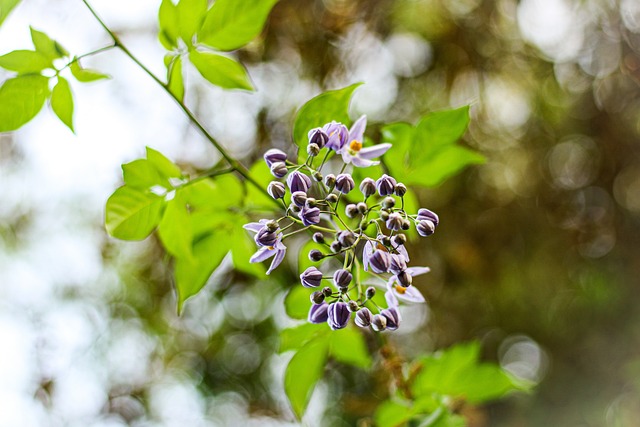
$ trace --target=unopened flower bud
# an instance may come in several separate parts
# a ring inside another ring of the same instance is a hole
[[[291,194],[291,202],[297,206],[300,207],[304,206],[307,198],[307,194],[304,192],[300,191],[296,191]]]
[[[330,203],[335,203],[338,201],[338,197],[336,194],[332,193],[329,193],[325,198],[326,201]]]
[[[359,202],[356,206],[358,211],[360,214],[364,214],[367,212],[368,208],[367,204],[363,202]]]
[[[355,316],[355,324],[360,327],[366,327],[370,326],[373,318],[373,316],[371,312],[368,308],[364,307],[365,308],[362,308],[358,311],[357,312]]]
[[[351,301],[348,301],[347,306],[348,310],[352,313],[357,312],[359,307],[357,302],[353,300],[349,300]]]
[[[361,191],[365,198],[367,198],[375,194],[376,190],[376,184],[374,180],[368,177],[363,179],[359,187],[360,191]]]
[[[392,254],[391,257],[391,261],[389,269],[390,272],[397,275],[404,271],[407,267],[406,260],[405,262],[404,257],[396,255],[397,254]]]
[[[395,193],[398,197],[402,197],[406,194],[407,190],[407,187],[402,183],[397,183],[395,187]]]
[[[406,235],[402,234],[396,234],[392,239],[393,244],[397,247],[398,246],[404,245],[406,243],[407,239]]]
[[[339,241],[335,240],[337,241],[333,241],[330,246],[330,250],[334,253],[339,253],[342,248],[342,246]]]
[[[377,250],[369,257],[369,264],[372,270],[376,273],[386,273],[389,269],[391,260],[390,255],[388,252],[381,250]]]
[[[334,272],[333,281],[336,287],[340,289],[348,287],[352,280],[352,274],[348,271],[344,269],[339,269]]]
[[[278,149],[273,148],[268,150],[264,153],[263,157],[268,166],[271,167],[274,163],[281,162],[284,164],[288,156],[283,151]]]
[[[327,286],[328,287],[324,287],[322,290],[323,295],[328,298],[329,297],[331,297],[333,293],[333,290],[331,288]]]
[[[355,242],[356,241],[356,237],[353,232],[352,232],[348,230],[344,230],[340,232],[339,231],[337,238],[337,239],[343,247],[348,247],[352,246]]]
[[[266,247],[274,246],[277,240],[277,232],[274,230],[270,230],[266,227],[262,227],[257,233],[254,238],[256,243],[261,246],[268,246]]]
[[[271,174],[278,178],[282,178],[287,175],[288,170],[285,163],[283,162],[276,162],[271,164],[270,169]]]
[[[418,210],[417,221],[427,220],[431,221],[437,227],[439,223],[439,219],[438,215],[428,209],[422,208]]]
[[[316,171],[315,173],[314,171],[313,177],[316,182],[322,182],[323,180],[323,176],[320,172]]]
[[[391,308],[385,309],[381,311],[380,315],[386,319],[386,329],[391,330],[395,330],[398,328],[400,321],[400,317],[399,313],[396,308],[392,307]]]
[[[313,234],[312,238],[314,242],[321,244],[325,242],[325,240],[324,236],[321,232],[317,232]]]
[[[373,330],[378,332],[383,331],[385,330],[387,325],[387,318],[379,314],[375,314],[372,319],[371,322],[371,326]]]
[[[311,144],[316,144],[320,149],[324,147],[324,146],[328,140],[328,136],[327,135],[322,129],[318,128],[309,132],[308,137],[310,145]]]
[[[289,206],[289,210],[293,212],[294,213],[299,213],[301,211],[301,207],[300,207],[293,203],[292,202]]]
[[[353,179],[350,174],[342,173],[344,174],[339,174],[336,178],[335,186],[338,191],[344,194],[348,194],[355,187],[355,183]]]
[[[390,246],[391,241],[389,236],[387,236],[383,234],[379,234],[378,236],[377,234],[377,239],[385,246]]]
[[[293,171],[287,178],[287,183],[292,193],[298,191],[307,192],[311,186],[311,179],[306,175],[298,171]]]
[[[318,224],[320,221],[320,209],[316,207],[310,208],[305,205],[298,214],[298,217],[301,219],[304,226],[308,226]]]
[[[376,188],[380,196],[388,196],[394,193],[395,189],[396,181],[393,177],[383,174],[376,182]]]
[[[326,302],[319,304],[313,304],[310,309],[308,315],[308,320],[310,323],[319,324],[326,322],[328,318],[328,313],[327,313],[329,306]]]
[[[395,206],[395,199],[392,197],[388,196],[384,198],[381,203],[382,206],[387,209],[392,208]]]
[[[376,289],[375,288],[370,286],[366,289],[366,293],[365,294],[367,299],[370,299],[374,297],[376,293]]]
[[[324,254],[320,251],[316,249],[312,249],[309,253],[308,256],[310,260],[315,262],[319,261],[324,258]]]
[[[310,299],[313,304],[322,304],[323,300],[324,302],[325,297],[323,293],[319,291],[316,291],[311,294]]]
[[[276,231],[279,227],[278,223],[274,220],[270,220],[265,223],[265,227],[270,231]]]
[[[397,278],[400,285],[406,288],[407,287],[411,286],[412,282],[412,277],[405,269],[397,274]]]
[[[347,326],[350,318],[351,314],[348,309],[347,304],[341,301],[339,301],[330,305],[327,310],[328,317],[327,322],[331,328],[331,329],[336,330],[341,329]]]
[[[324,182],[326,186],[330,189],[332,189],[335,185],[336,179],[335,175],[331,174],[327,174],[324,179]]]
[[[435,226],[433,222],[429,220],[420,220],[417,225],[416,228],[420,236],[425,237],[429,236],[434,233],[435,229]]]
[[[309,197],[306,199],[305,206],[312,208],[310,207],[316,207],[317,203],[316,199],[314,198]]]
[[[386,227],[390,230],[398,231],[402,229],[403,218],[399,213],[395,212],[390,214],[386,222]]]
[[[309,288],[313,288],[318,287],[321,283],[323,275],[317,268],[312,266],[308,268],[300,275],[300,279],[303,286]]]
[[[389,213],[387,211],[381,210],[380,209],[379,216],[383,221],[387,221],[389,217]]]
[[[408,219],[404,218],[401,225],[401,229],[405,231],[409,230],[410,228],[410,221]]]
[[[286,193],[286,190],[284,184],[278,181],[271,181],[267,187],[267,191],[272,198],[277,199],[282,199]]]
[[[345,213],[348,218],[353,218],[358,214],[358,210],[356,205],[354,204],[349,204],[345,206]]]
[[[320,149],[318,145],[314,143],[311,143],[307,145],[307,154],[313,157],[317,156],[319,153]]]
[[[370,226],[371,222],[365,219],[363,219],[360,224],[359,227],[362,232],[366,231],[369,226]]]

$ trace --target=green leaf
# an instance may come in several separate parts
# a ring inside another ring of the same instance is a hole
[[[28,50],[16,50],[0,56],[0,67],[4,68],[4,69],[17,72],[21,74],[38,73],[45,69],[53,67],[52,61],[48,58],[39,52]]]
[[[297,285],[292,287],[285,298],[285,309],[288,316],[295,319],[307,319],[308,313],[311,305],[310,298],[311,291],[299,284],[295,284]]]
[[[260,278],[264,277],[265,271],[265,266],[261,263],[250,263],[250,258],[258,248],[253,240],[247,237],[246,232],[242,227],[246,223],[250,222],[248,218],[239,214],[231,216],[234,220],[229,220],[233,225],[232,233],[230,238],[233,264],[236,269],[245,273],[253,275]]]
[[[246,194],[244,206],[249,209],[257,209],[264,208],[269,210],[273,209],[273,200],[266,194],[255,186],[245,181]],[[260,159],[252,165],[249,171],[250,175],[260,184],[261,188],[266,189],[270,181],[275,179],[271,174],[269,168],[264,161]]]
[[[106,205],[106,217],[105,224],[108,233],[113,237],[124,240],[141,240],[147,237],[160,222],[164,205],[164,198],[148,192],[127,186],[123,186],[116,190],[109,198]]]
[[[51,98],[51,108],[61,121],[74,133],[73,120],[73,116],[74,106],[73,97],[70,86],[67,80],[62,77],[58,76],[58,81],[55,87],[53,88]]]
[[[167,203],[162,219],[159,224],[158,231],[159,236],[166,250],[172,255],[177,258],[184,258],[191,259],[192,255],[192,247],[193,235],[189,211],[186,205],[180,196],[180,192],[178,191],[176,197]]]
[[[19,4],[21,0],[0,0],[0,25],[1,25],[13,9]]]
[[[180,0],[176,7],[177,17],[177,23],[179,35],[188,46],[191,46],[193,37],[200,27],[204,18],[207,8],[207,0]]]
[[[363,335],[361,331],[355,327],[349,325],[349,327],[331,332],[330,353],[336,360],[359,368],[366,369],[371,368],[372,360]]]
[[[168,88],[171,93],[175,95],[178,100],[183,101],[184,99],[184,85],[182,69],[182,60],[180,56],[177,56],[169,65],[167,68],[167,80]]]
[[[172,189],[167,182],[159,172],[154,165],[145,159],[139,159],[122,165],[124,182],[128,186],[137,189],[144,190],[148,190],[157,185],[162,186],[168,190]]]
[[[34,118],[41,109],[49,94],[48,78],[38,75],[26,75],[6,80],[0,88],[0,132],[4,132],[16,130]]]
[[[293,356],[286,369],[285,374],[285,390],[295,414],[299,418],[304,414],[314,387],[323,374],[329,342],[326,336],[321,336],[308,342]]]
[[[162,0],[159,10],[158,16],[159,26],[159,40],[164,47],[168,50],[179,47],[177,41],[179,36],[178,17],[176,7],[171,0]]]
[[[71,62],[70,67],[71,72],[77,81],[85,83],[94,81],[102,79],[108,79],[111,77],[108,75],[94,70],[82,68],[81,64],[77,58],[74,58],[73,62]]]
[[[332,334],[332,331],[324,324],[304,323],[296,327],[284,329],[280,334],[280,345],[278,351],[280,353],[287,351],[300,349],[303,345],[321,335],[325,335]]]
[[[202,76],[211,83],[217,86],[227,89],[235,89],[254,90],[253,86],[244,67],[239,63],[229,58],[211,53],[205,52],[201,52],[192,50],[189,55],[190,60]]]
[[[209,10],[198,34],[198,41],[219,50],[228,51],[238,49],[252,40],[260,33],[271,10],[278,0],[217,0]]]
[[[192,248],[193,258],[177,258],[174,269],[176,285],[178,314],[181,314],[185,301],[190,297],[195,295],[202,289],[213,272],[219,265],[229,250],[224,233],[212,233],[194,244]]]
[[[163,177],[167,178],[182,178],[182,173],[181,169],[162,154],[162,153],[147,146],[146,151],[148,161],[158,170]]]
[[[51,61],[55,59],[61,58],[69,54],[60,44],[53,40],[47,35],[43,32],[36,30],[32,27],[30,27],[31,37],[36,51],[43,55]]]
[[[375,425],[379,427],[395,427],[403,425],[413,417],[414,413],[409,405],[399,402],[391,400],[387,400],[378,406],[374,415]]]
[[[314,128],[322,126],[332,121],[340,122],[345,124],[349,122],[348,109],[351,97],[356,88],[362,84],[357,83],[342,89],[329,91],[320,94],[303,105],[296,115],[293,133],[294,140],[300,148],[300,154],[306,156],[305,148],[308,142],[307,137],[308,131]]]

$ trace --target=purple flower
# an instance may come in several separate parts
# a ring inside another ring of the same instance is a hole
[[[317,268],[312,266],[308,268],[300,275],[300,279],[303,286],[309,288],[314,288],[320,286],[323,275],[322,272],[317,269]]]
[[[371,324],[373,316],[371,312],[368,308],[364,307],[357,311],[355,317],[355,322],[357,326],[362,327],[367,327]]]
[[[439,223],[439,219],[438,215],[428,209],[422,208],[418,210],[417,218],[416,218],[418,221],[427,220],[431,221],[436,227]]]
[[[328,137],[328,139],[325,145],[328,148],[333,150],[337,152],[347,143],[349,136],[349,132],[346,126],[340,123],[333,121],[325,125],[322,129]]]
[[[320,209],[316,207],[310,208],[306,206],[303,206],[298,214],[299,217],[302,221],[304,226],[308,226],[318,224],[320,221]]]
[[[385,293],[385,298],[388,307],[397,307],[399,306],[399,302],[397,298],[391,290],[387,290]]]
[[[265,245],[259,248],[259,250],[250,258],[250,262],[253,263],[261,262],[274,256],[275,256],[269,268],[266,273],[267,275],[277,267],[283,260],[285,256],[287,247],[281,241],[283,236],[281,232],[277,234],[276,239],[272,245]],[[264,219],[257,223],[249,223],[244,225],[243,228],[256,233],[256,238],[261,231],[266,230],[268,231],[264,224],[269,221]],[[262,244],[256,240],[257,245]]]
[[[329,324],[330,328],[334,330],[341,329],[347,326],[351,313],[348,309],[347,304],[341,301],[330,304],[327,310],[327,316],[328,314],[327,323]]]
[[[273,148],[266,151],[263,156],[265,161],[270,168],[273,163],[280,162],[285,162],[288,156],[283,151],[278,149]]]
[[[305,192],[301,191],[296,191],[291,194],[291,202],[297,206],[302,208],[305,204],[307,198],[307,194]]]
[[[391,212],[393,213],[390,213],[386,222],[386,227],[390,230],[398,231],[402,229],[403,219],[402,215],[396,212]]]
[[[392,145],[388,143],[380,144],[373,147],[363,148],[363,136],[366,125],[366,117],[364,114],[355,122],[349,131],[347,139],[347,143],[342,144],[340,148],[337,152],[342,155],[343,161],[347,164],[351,163],[355,166],[360,167],[366,167],[379,164],[379,161],[370,160],[384,154]]]
[[[344,194],[348,194],[355,187],[355,183],[353,179],[350,174],[342,173],[344,174],[339,174],[336,178],[335,184],[335,188],[340,192]]]
[[[375,194],[376,190],[376,185],[375,181],[371,178],[368,177],[363,179],[359,187],[359,188],[363,195],[367,198]]]
[[[310,309],[308,315],[308,320],[310,323],[319,324],[326,322],[328,318],[328,311],[329,305],[325,302],[319,304],[313,304]]]
[[[382,331],[386,329],[387,323],[387,318],[383,316],[380,314],[375,314],[372,319],[371,324],[372,329],[375,331]]]
[[[376,181],[376,187],[380,196],[388,196],[394,194],[396,182],[394,178],[384,174]]]
[[[279,199],[283,198],[286,192],[284,184],[278,181],[271,181],[267,187],[267,191],[271,197],[275,199]]]
[[[395,254],[391,254],[391,261],[389,269],[390,272],[396,275],[405,270],[407,267],[406,261],[405,261],[403,256]]]
[[[401,320],[400,315],[398,311],[394,306],[390,308],[381,310],[381,314],[386,320],[386,329],[391,330],[396,330],[398,327]]]
[[[287,183],[292,193],[298,191],[307,192],[311,186],[311,179],[306,175],[298,171],[293,171],[287,178]]]
[[[388,271],[390,266],[391,261],[390,254],[385,251],[380,249],[376,250],[373,242],[370,240],[365,243],[363,250],[363,267],[366,272],[370,266],[373,272],[380,273],[384,273]]]
[[[352,280],[352,274],[348,271],[344,269],[339,269],[334,272],[333,279],[334,284],[338,288],[344,288],[348,287]]]
[[[423,237],[427,237],[431,235],[435,232],[435,225],[432,221],[428,220],[422,220],[417,223],[416,229],[419,235]]]
[[[401,301],[410,302],[425,302],[424,298],[420,292],[414,287],[402,286],[402,283],[398,276],[394,274],[390,278],[387,283],[387,289],[394,291],[395,296]],[[409,267],[401,272],[412,278],[415,276],[427,273],[431,270],[427,267]]]
[[[320,150],[322,149],[328,141],[329,139],[328,135],[320,128],[316,128],[308,131],[308,138],[309,144],[316,144]]]
[[[283,162],[274,162],[270,167],[270,171],[274,176],[278,178],[282,178],[287,174],[288,170],[285,163]]]

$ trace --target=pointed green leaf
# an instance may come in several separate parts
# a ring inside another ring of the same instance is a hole
[[[411,407],[404,403],[388,400],[380,404],[376,410],[374,417],[376,426],[383,427],[395,427],[403,425],[412,418],[414,414]]]
[[[21,0],[0,0],[0,25],[3,25],[2,24],[11,11],[19,4]]]
[[[320,324],[304,323],[299,326],[285,329],[280,334],[280,345],[278,351],[280,353],[291,350],[297,350],[310,341],[321,335],[326,335],[334,333],[324,324]]]
[[[26,75],[6,80],[0,88],[0,132],[5,132],[15,130],[21,127],[35,117],[42,107],[49,94],[48,78],[38,75]]]
[[[285,391],[292,406],[294,412],[298,418],[301,418],[305,411],[316,383],[322,376],[327,357],[328,345],[329,345],[327,335],[321,336],[305,344],[293,357],[289,363],[285,372]]]
[[[159,172],[155,166],[145,159],[139,159],[122,165],[124,182],[128,186],[132,188],[148,191],[155,186],[162,186],[170,191],[171,187],[163,176]]]
[[[51,108],[61,121],[74,133],[73,120],[73,112],[74,108],[73,97],[69,84],[67,80],[59,76],[56,86],[53,88],[51,98]]]
[[[21,74],[38,73],[45,69],[53,67],[52,61],[48,58],[39,52],[27,50],[16,50],[0,56],[0,67],[4,68],[4,69],[17,72]]]
[[[159,34],[158,36],[161,43],[167,50],[170,50],[177,47],[178,45],[177,41],[179,36],[178,17],[176,7],[171,0],[162,0],[159,10],[158,18],[159,22]]]
[[[108,233],[113,237],[124,240],[141,240],[147,237],[159,223],[161,218],[164,205],[164,198],[148,192],[126,186],[123,186],[116,190],[109,198],[106,205],[106,215],[105,224]]]
[[[47,35],[43,32],[37,30],[30,26],[31,37],[36,51],[38,52],[50,60],[61,58],[69,54],[60,44],[53,40]]]
[[[244,67],[239,63],[232,59],[216,54],[205,52],[194,51],[190,51],[189,58],[192,63],[203,77],[211,83],[217,86],[227,89],[235,89],[254,90],[253,86]]]
[[[170,178],[181,178],[182,174],[181,169],[162,154],[162,153],[147,146],[146,151],[148,161],[156,168],[161,175],[167,179]]]
[[[217,0],[209,10],[198,34],[198,41],[219,50],[228,51],[238,49],[252,40],[260,33],[271,10],[278,0]]]
[[[311,305],[310,298],[311,291],[300,284],[298,284],[290,289],[285,298],[285,310],[288,316],[294,319],[306,319]]]
[[[338,90],[327,91],[321,94],[308,101],[297,113],[294,125],[293,135],[295,143],[301,148],[300,153],[306,155],[305,148],[308,143],[307,137],[309,130],[322,126],[332,121],[340,122],[345,124],[349,123],[348,107],[353,93],[361,83],[357,83]]]
[[[193,258],[177,258],[174,269],[176,285],[178,313],[181,313],[185,302],[190,297],[195,295],[202,289],[213,272],[220,264],[222,260],[228,252],[229,248],[224,234],[216,233],[212,233],[195,243],[192,248]]]
[[[102,79],[108,79],[111,77],[108,75],[94,70],[82,68],[79,60],[74,58],[74,60],[69,67],[73,76],[75,77],[77,81],[85,83],[94,81]]]
[[[180,196],[179,190],[176,197],[167,203],[163,216],[158,228],[159,236],[166,250],[172,255],[177,258],[184,258],[191,259],[192,255],[192,246],[193,234],[191,224],[190,215],[186,205]]]
[[[200,27],[205,16],[207,8],[207,0],[180,0],[176,7],[176,10],[178,18],[177,22],[179,35],[188,46],[191,46],[193,37]]]
[[[350,326],[341,330],[333,331],[330,338],[330,355],[339,361],[344,363],[364,369],[371,368],[372,360],[363,335],[361,331],[355,327]]]
[[[167,68],[167,76],[168,88],[171,93],[175,95],[178,100],[183,101],[184,97],[184,87],[182,67],[182,61],[181,57],[177,56],[169,65]]]

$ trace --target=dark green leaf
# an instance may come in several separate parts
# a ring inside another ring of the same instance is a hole
[[[326,361],[328,346],[328,341],[327,336],[320,336],[305,344],[293,357],[286,368],[285,377],[285,390],[295,414],[299,418],[304,414],[315,385],[322,375]]]
[[[177,41],[179,36],[178,17],[176,7],[171,0],[162,0],[159,10],[158,18],[159,22],[159,39],[162,45],[168,50],[178,47]]]
[[[207,14],[201,29],[198,33],[198,41],[219,50],[228,51],[238,49],[252,40],[260,33],[269,14],[277,0],[216,0],[212,7]]]
[[[48,78],[38,75],[26,75],[6,80],[0,88],[0,132],[5,132],[15,130],[21,127],[35,117],[42,107],[49,94]]]
[[[0,56],[0,67],[4,68],[4,69],[17,72],[21,74],[38,73],[45,69],[53,67],[52,61],[41,53],[35,51],[25,50],[16,50]]]
[[[67,80],[59,76],[58,77],[58,81],[52,90],[51,101],[51,108],[61,121],[74,133],[73,120],[73,116],[74,106],[73,97],[70,86]]]
[[[47,35],[43,32],[36,30],[32,27],[30,27],[31,35],[32,40],[35,47],[35,50],[50,60],[61,58],[69,54],[60,44],[53,40]]]
[[[366,369],[371,367],[372,361],[363,335],[361,331],[355,327],[351,326],[346,328],[332,332],[330,344],[330,354],[337,360],[344,363],[361,368]]]
[[[177,56],[169,65],[167,69],[167,81],[169,91],[179,100],[182,101],[184,100],[184,85],[182,69],[182,61],[181,57]]]
[[[323,335],[332,334],[332,331],[324,324],[304,323],[296,327],[284,329],[280,334],[280,345],[278,350],[280,353],[291,350],[296,350],[300,348],[308,342],[318,336]]]
[[[180,0],[176,7],[177,16],[178,18],[177,22],[179,35],[188,46],[191,46],[193,37],[200,27],[204,18],[207,8],[207,0]]]
[[[296,285],[292,287],[285,298],[285,309],[288,316],[295,319],[307,319],[308,314],[311,304],[310,297],[311,291],[297,282]]]
[[[182,312],[184,302],[190,297],[195,295],[202,289],[213,272],[220,264],[222,260],[228,252],[229,248],[224,233],[212,233],[194,244],[192,248],[193,258],[177,258],[174,269],[176,284],[178,314]]]
[[[162,215],[162,210],[164,206],[164,198],[142,190],[132,188],[127,186],[123,186],[116,190],[109,198],[106,205],[106,218],[105,223],[107,231],[111,236],[124,240],[141,240],[147,237],[159,223]]]
[[[182,178],[182,173],[179,167],[165,157],[162,153],[147,146],[146,151],[148,161],[156,168],[161,175],[167,179],[172,178]]]
[[[177,192],[176,197],[167,203],[162,219],[159,224],[158,231],[159,236],[166,250],[172,255],[177,258],[184,258],[191,259],[192,255],[192,248],[193,234],[191,224],[190,215],[186,205],[180,196],[180,192]]]
[[[199,52],[194,50],[190,52],[189,56],[190,60],[202,76],[211,83],[217,86],[227,89],[237,89],[254,90],[253,86],[244,67],[239,63],[232,59],[216,54],[205,52]]]
[[[11,11],[19,4],[21,0],[0,0],[0,25],[3,25],[2,24]]]
[[[332,121],[341,122],[345,124],[349,123],[348,109],[350,100],[354,90],[362,83],[357,83],[342,89],[325,92],[315,97],[303,105],[296,116],[293,133],[294,140],[300,148],[300,154],[306,156],[305,148],[308,142],[307,137],[308,131],[314,128],[322,126]]]
[[[93,70],[89,69],[85,69],[81,67],[79,60],[75,59],[70,65],[70,69],[72,74],[76,79],[77,81],[85,83],[87,82],[91,82],[102,79],[108,79],[111,77],[109,75]]]

